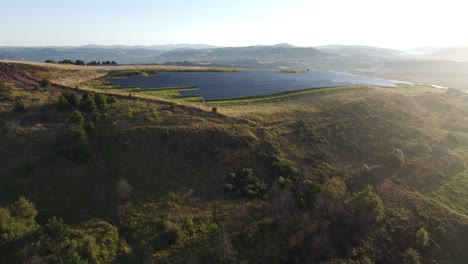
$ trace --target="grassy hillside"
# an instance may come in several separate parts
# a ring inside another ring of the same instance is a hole
[[[2,68],[0,96],[0,187],[0,263],[250,263],[465,263],[468,256],[464,246],[468,241],[467,174],[465,162],[468,158],[467,95],[453,90],[446,91],[419,87],[380,88],[372,87],[349,87],[290,93],[257,99],[211,102],[201,107],[188,101],[173,102],[171,97],[142,97],[79,84],[79,89],[64,87],[66,77],[83,72],[63,68],[48,75],[41,66],[0,64]],[[98,69],[82,79],[86,81],[107,74],[107,69]],[[52,84],[44,83],[43,78],[52,80]]]

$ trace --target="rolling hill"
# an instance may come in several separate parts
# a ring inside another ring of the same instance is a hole
[[[20,262],[123,263],[385,263],[465,263],[467,258],[468,218],[466,205],[468,142],[468,95],[455,90],[440,90],[417,86],[407,86],[393,89],[359,86],[304,91],[261,98],[213,102],[206,104],[123,91],[112,91],[89,80],[108,72],[111,67],[97,67],[92,69],[41,64],[0,63],[2,85],[0,91],[0,169],[0,234],[0,263]]]

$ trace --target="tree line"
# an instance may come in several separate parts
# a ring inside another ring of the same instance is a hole
[[[90,66],[98,66],[102,65],[109,66],[114,66],[119,64],[115,61],[91,61],[87,63],[86,63],[82,60],[77,60],[73,61],[69,59],[65,59],[60,61],[56,61],[51,59],[49,59],[45,61],[45,63],[60,64],[67,64],[85,66],[85,65]]]

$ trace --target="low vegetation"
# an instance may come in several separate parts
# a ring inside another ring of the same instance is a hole
[[[468,157],[467,95],[418,87],[383,88],[353,87],[315,91],[305,91],[274,97],[224,102],[211,102],[209,107],[199,108],[189,102],[142,99],[134,91],[112,95],[105,89],[70,88],[57,85],[52,76],[48,89],[34,89],[46,75],[27,84],[9,79],[0,84],[0,128],[0,169],[0,263],[363,263],[465,263],[468,256],[464,245],[468,243],[468,222],[466,192],[468,188],[465,161]],[[23,102],[23,111],[14,111],[16,102]]]

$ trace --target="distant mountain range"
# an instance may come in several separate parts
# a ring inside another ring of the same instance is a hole
[[[368,46],[342,45],[332,45],[313,47],[299,47],[288,44],[282,44],[266,46],[231,47],[222,47],[200,44],[176,44],[172,45],[133,46],[117,45],[110,46],[98,45],[89,45],[74,47],[0,47],[0,59],[35,61],[43,61],[50,59],[58,61],[66,59],[90,61],[114,60],[121,64],[139,64],[173,62],[184,61],[236,65],[236,62],[243,64],[247,62],[257,67],[276,65],[287,67],[293,65],[307,67],[325,66],[339,63],[349,65],[366,63],[373,63],[377,61],[414,60],[433,60],[468,61],[468,47],[442,48],[425,47],[406,51],[387,49]]]
[[[210,66],[247,68],[271,68],[282,69],[286,68],[342,71],[373,76],[377,76],[399,80],[442,85],[462,89],[468,88],[468,47],[453,47],[449,48],[429,47],[424,47],[403,51],[366,46],[344,45],[333,45],[313,47],[299,47],[288,44],[240,47],[222,47],[206,45],[178,44],[174,45],[132,46],[116,45],[112,46],[90,45],[75,47],[0,47],[0,59],[32,61],[44,61],[49,59],[57,61],[64,59],[90,61],[115,61],[120,64],[148,64],[174,62],[178,65],[192,64],[198,64]]]

